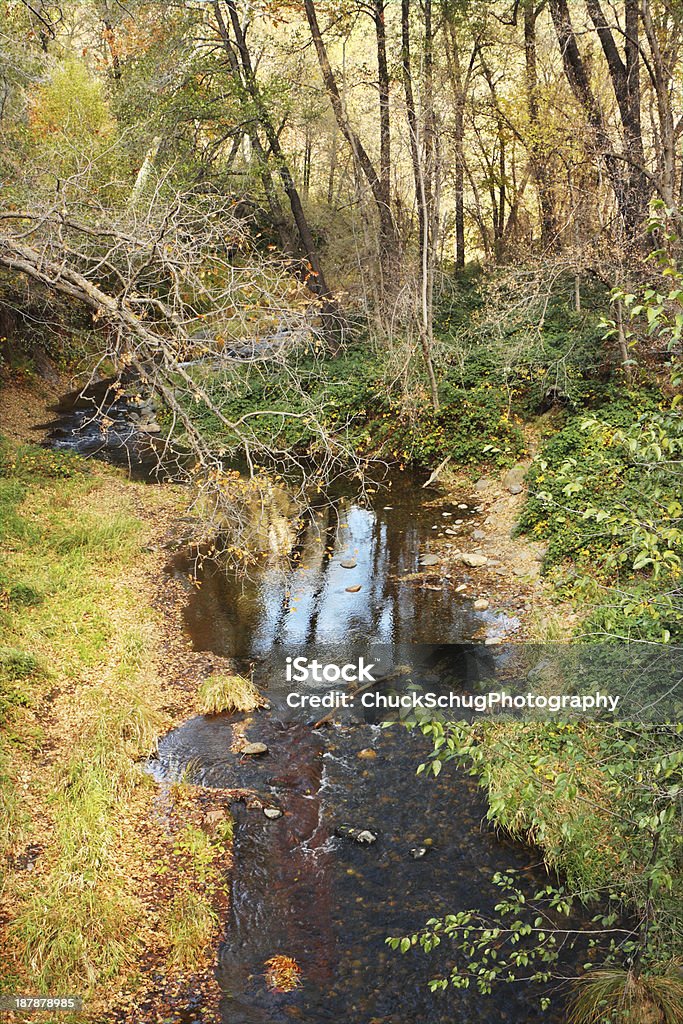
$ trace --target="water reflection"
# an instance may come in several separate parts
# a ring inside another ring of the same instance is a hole
[[[419,566],[420,556],[431,549],[443,525],[442,510],[461,517],[472,514],[445,502],[435,507],[419,506],[416,479],[406,476],[394,481],[393,487],[376,495],[373,506],[364,506],[346,495],[330,501],[323,509],[314,510],[303,523],[287,565],[267,564],[257,569],[248,580],[227,576],[218,565],[204,569],[201,586],[191,597],[185,621],[197,647],[233,657],[265,657],[276,644],[294,648],[312,644],[419,642],[427,643],[458,642],[472,635],[476,620],[465,603],[459,601],[453,590],[459,581],[438,564],[427,571]],[[183,557],[176,560],[176,571],[185,574],[190,569]],[[356,563],[351,569],[342,567],[344,561]]]

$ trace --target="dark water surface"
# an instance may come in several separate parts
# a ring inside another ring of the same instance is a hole
[[[447,767],[437,780],[417,778],[414,770],[430,749],[424,738],[397,725],[387,730],[366,722],[317,730],[263,713],[238,720],[212,715],[191,720],[161,741],[156,773],[171,779],[189,768],[194,780],[209,786],[253,788],[286,813],[272,822],[259,810],[236,805],[235,863],[230,918],[220,955],[219,978],[224,992],[223,1017],[226,1024],[341,1021],[350,1024],[457,1024],[562,1020],[538,1009],[539,992],[524,985],[503,986],[487,998],[470,989],[431,995],[426,981],[446,971],[450,960],[446,946],[428,957],[414,949],[404,956],[387,948],[385,937],[415,932],[430,917],[475,907],[491,911],[501,892],[489,882],[495,871],[517,867],[531,888],[548,879],[535,853],[495,836],[485,821],[486,804],[472,780]],[[358,652],[363,643],[466,643],[482,626],[490,634],[514,631],[515,619],[476,615],[454,592],[462,577],[447,579],[438,565],[423,571],[419,584],[412,578],[443,525],[461,518],[464,535],[476,524],[476,514],[444,502],[429,505],[416,479],[404,475],[374,496],[371,508],[346,497],[315,514],[287,571],[267,565],[247,582],[228,576],[218,568],[209,568],[189,598],[185,623],[196,647],[236,658],[243,668],[251,664],[256,679],[270,698],[280,695],[284,654],[302,652]],[[265,962],[275,955],[292,956],[301,967],[303,985],[291,994],[272,994],[264,983]],[[378,832],[374,845],[363,846],[333,835],[340,823]],[[230,752],[245,740],[266,742],[269,754],[258,761]],[[469,658],[490,658],[490,648],[469,644]],[[414,861],[409,850],[424,844],[430,849],[425,857]],[[173,570],[184,575],[190,568],[180,559]],[[357,559],[354,569],[341,568],[341,560]],[[345,591],[348,585],[362,586],[356,595]],[[370,748],[375,758],[357,757]]]

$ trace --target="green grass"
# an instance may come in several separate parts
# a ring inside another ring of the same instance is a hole
[[[151,613],[140,607],[136,595],[117,585],[117,577],[139,558],[142,527],[123,486],[106,470],[88,468],[82,461],[27,446],[14,450],[6,442],[0,446],[0,533],[4,553],[0,574],[3,644],[0,648],[0,713],[5,720],[0,752],[1,854],[20,849],[31,838],[47,845],[37,871],[16,880],[15,898],[20,907],[11,926],[12,940],[33,986],[45,990],[73,986],[86,991],[120,971],[134,957],[136,941],[131,923],[142,914],[121,862],[120,812],[127,802],[149,784],[135,761],[151,751],[166,722],[148,663]],[[47,714],[47,728],[60,753],[41,772],[24,801],[16,789],[17,772],[30,773],[32,752],[41,739],[23,710],[27,707]],[[46,704],[49,694],[57,694],[57,703]]]
[[[194,968],[214,935],[217,923],[217,917],[209,902],[203,894],[188,889],[174,895],[165,922],[171,941],[171,961],[174,966],[185,969]]]
[[[0,725],[0,861],[37,842],[42,851],[32,872],[6,872],[5,885],[14,912],[6,933],[13,958],[0,973],[0,990],[76,991],[106,1007],[110,987],[140,976],[140,951],[158,942],[173,966],[195,968],[216,937],[217,919],[214,903],[233,822],[224,820],[210,835],[185,821],[158,836],[153,853],[145,823],[156,788],[139,762],[151,753],[170,722],[163,708],[169,702],[156,676],[158,624],[137,573],[148,528],[136,512],[139,502],[155,503],[155,490],[128,483],[113,470],[27,446],[16,449],[0,439],[0,628]],[[141,886],[159,857],[159,873],[167,874],[170,861],[182,869],[166,904],[161,894],[160,924],[151,935]],[[235,677],[215,678],[212,700],[247,702],[250,684]]]

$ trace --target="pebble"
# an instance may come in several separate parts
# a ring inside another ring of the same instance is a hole
[[[353,558],[345,559],[340,562],[340,567],[347,569],[354,569],[357,565],[357,560]]]
[[[420,564],[423,566],[431,566],[439,564],[441,560],[437,555],[431,554],[424,554],[420,556]]]
[[[283,816],[283,812],[279,808],[271,807],[266,807],[262,810],[264,814],[268,819],[275,820]]]
[[[361,585],[354,585],[345,588],[347,593],[356,593],[360,592],[361,588]]]
[[[486,533],[481,530],[477,529],[473,531],[472,536],[474,540],[480,541],[486,539]]]
[[[409,852],[411,857],[414,859],[420,859],[425,856],[428,852],[428,848],[425,846],[420,846],[411,848]]]
[[[487,599],[481,598],[474,601],[473,605],[474,611],[486,611],[489,607],[489,602]]]
[[[358,752],[356,756],[360,759],[368,759],[366,760],[374,759],[378,756],[375,750],[371,748],[364,748]]]
[[[468,509],[468,505],[464,503],[460,503],[457,507],[461,510],[466,510]]]
[[[455,588],[455,593],[460,593],[466,590],[468,585],[464,583],[459,585]]]
[[[241,755],[254,756],[263,755],[269,752],[267,745],[261,742],[254,742],[252,743],[248,743],[241,749],[240,753]]]

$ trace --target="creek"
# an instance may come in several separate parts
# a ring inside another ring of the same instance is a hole
[[[237,802],[230,909],[218,963],[224,1024],[279,1024],[299,1020],[314,1024],[473,1024],[477,1022],[560,1022],[561,1012],[539,1010],[540,990],[529,984],[500,985],[491,996],[480,996],[475,987],[431,995],[426,981],[445,972],[453,957],[445,942],[429,957],[414,949],[403,955],[388,949],[385,937],[415,932],[428,918],[475,907],[491,912],[501,893],[490,881],[495,872],[516,868],[530,890],[548,881],[537,852],[506,840],[486,823],[486,802],[474,781],[448,765],[437,779],[416,776],[416,768],[430,750],[425,738],[398,725],[384,730],[371,718],[316,728],[273,711],[241,716],[196,716],[163,738],[150,769],[161,780],[184,778],[208,787],[252,789],[285,813],[274,820]],[[189,588],[184,624],[195,649],[233,658],[277,705],[286,683],[276,669],[286,655],[312,651],[324,661],[326,651],[351,660],[371,644],[448,646],[471,664],[490,657],[490,649],[471,642],[474,635],[510,633],[517,623],[504,614],[478,613],[455,590],[460,581],[438,566],[424,572],[419,561],[448,523],[457,525],[465,537],[477,522],[477,511],[423,490],[415,476],[399,473],[362,502],[351,487],[341,488],[312,512],[285,567],[268,559],[243,580],[207,562],[197,587]],[[132,443],[121,408],[113,454],[85,423],[82,402],[63,405],[54,443],[131,464],[145,476],[145,458]],[[265,980],[266,961],[277,954],[294,958],[301,970],[301,985],[288,994],[270,990]],[[334,834],[341,824],[373,831],[379,838],[366,846]],[[260,758],[239,756],[242,744],[255,741],[267,744],[268,754]],[[176,556],[168,570],[186,581],[191,568],[184,555]],[[424,846],[427,855],[414,860],[411,851]]]

